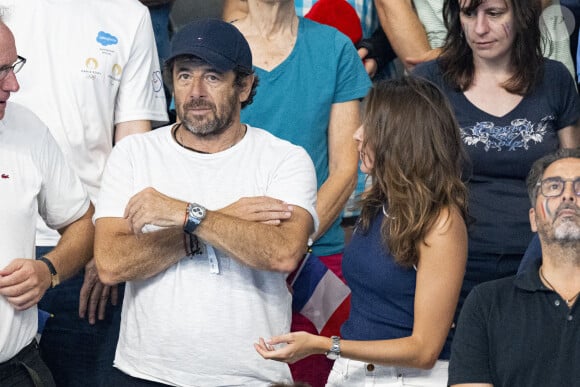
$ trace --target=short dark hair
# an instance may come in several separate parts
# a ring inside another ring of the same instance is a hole
[[[543,55],[541,46],[542,40],[540,26],[542,21],[540,0],[504,0],[513,13],[515,38],[513,44],[511,55],[511,61],[515,70],[513,76],[502,85],[508,92],[521,95],[527,95],[534,89],[543,75]],[[463,91],[468,89],[473,83],[475,71],[472,51],[467,42],[462,29],[460,18],[460,0],[445,0],[443,8],[445,23],[448,32],[446,40],[439,58],[439,62],[444,78],[453,88]],[[465,11],[475,11],[485,0],[472,0]]]
[[[241,109],[242,109],[249,105],[253,103],[255,96],[257,92],[257,88],[259,84],[259,77],[256,75],[254,70],[249,71],[244,69],[234,69],[235,75],[234,85],[238,88],[242,88],[247,78],[252,75],[254,76],[253,79],[252,87],[247,99],[241,103]]]
[[[241,107],[242,109],[252,103],[257,91],[257,87],[259,83],[259,79],[254,70],[249,71],[242,68],[234,68],[235,77],[234,84],[235,87],[239,88],[243,87],[245,81],[249,76],[254,75],[254,78],[250,94],[246,100],[242,102]],[[164,83],[173,94],[174,90],[173,79],[173,69],[176,61],[185,57],[191,57],[189,56],[178,56],[165,62],[163,66],[162,74]]]
[[[538,190],[538,184],[541,180],[546,169],[553,163],[559,160],[567,158],[575,158],[580,159],[580,148],[568,148],[564,149],[560,149],[554,152],[544,156],[534,162],[528,175],[526,181],[529,199],[533,208],[536,202]]]

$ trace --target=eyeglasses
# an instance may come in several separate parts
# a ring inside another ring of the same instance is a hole
[[[17,56],[17,60],[11,65],[7,65],[0,67],[0,80],[2,80],[7,77],[11,70],[14,74],[18,73],[26,62],[26,58],[19,56]]]
[[[543,180],[537,183],[537,187],[539,185],[541,194],[546,197],[555,197],[559,196],[563,193],[565,186],[566,182],[572,182],[573,191],[576,196],[580,197],[580,178],[572,179],[563,179],[559,177],[551,177]]]

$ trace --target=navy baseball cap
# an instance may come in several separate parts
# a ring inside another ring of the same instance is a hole
[[[238,68],[248,71],[252,71],[252,57],[250,48],[244,36],[240,33],[238,29],[231,24],[218,19],[199,19],[186,25],[177,32],[172,39],[170,55],[166,62],[168,62],[178,56],[185,55],[191,55],[199,58],[213,67],[217,70],[224,72]]]

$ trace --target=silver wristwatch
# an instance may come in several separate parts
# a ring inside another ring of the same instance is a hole
[[[340,337],[338,336],[332,336],[331,338],[332,342],[332,346],[331,346],[330,350],[325,353],[326,357],[331,360],[335,360],[339,358],[341,353],[340,346]]]
[[[189,234],[193,233],[206,216],[206,209],[202,206],[198,204],[194,203],[189,203],[187,207],[187,217],[185,223],[183,227],[185,232],[189,233]]]

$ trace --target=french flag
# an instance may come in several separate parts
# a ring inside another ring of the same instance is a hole
[[[348,317],[350,310],[350,297],[351,292],[348,286],[314,254],[309,251],[298,269],[289,280],[290,285],[293,290],[293,301],[292,305],[293,311],[301,314],[310,320],[316,328],[319,334],[326,336],[339,335],[341,326]]]

